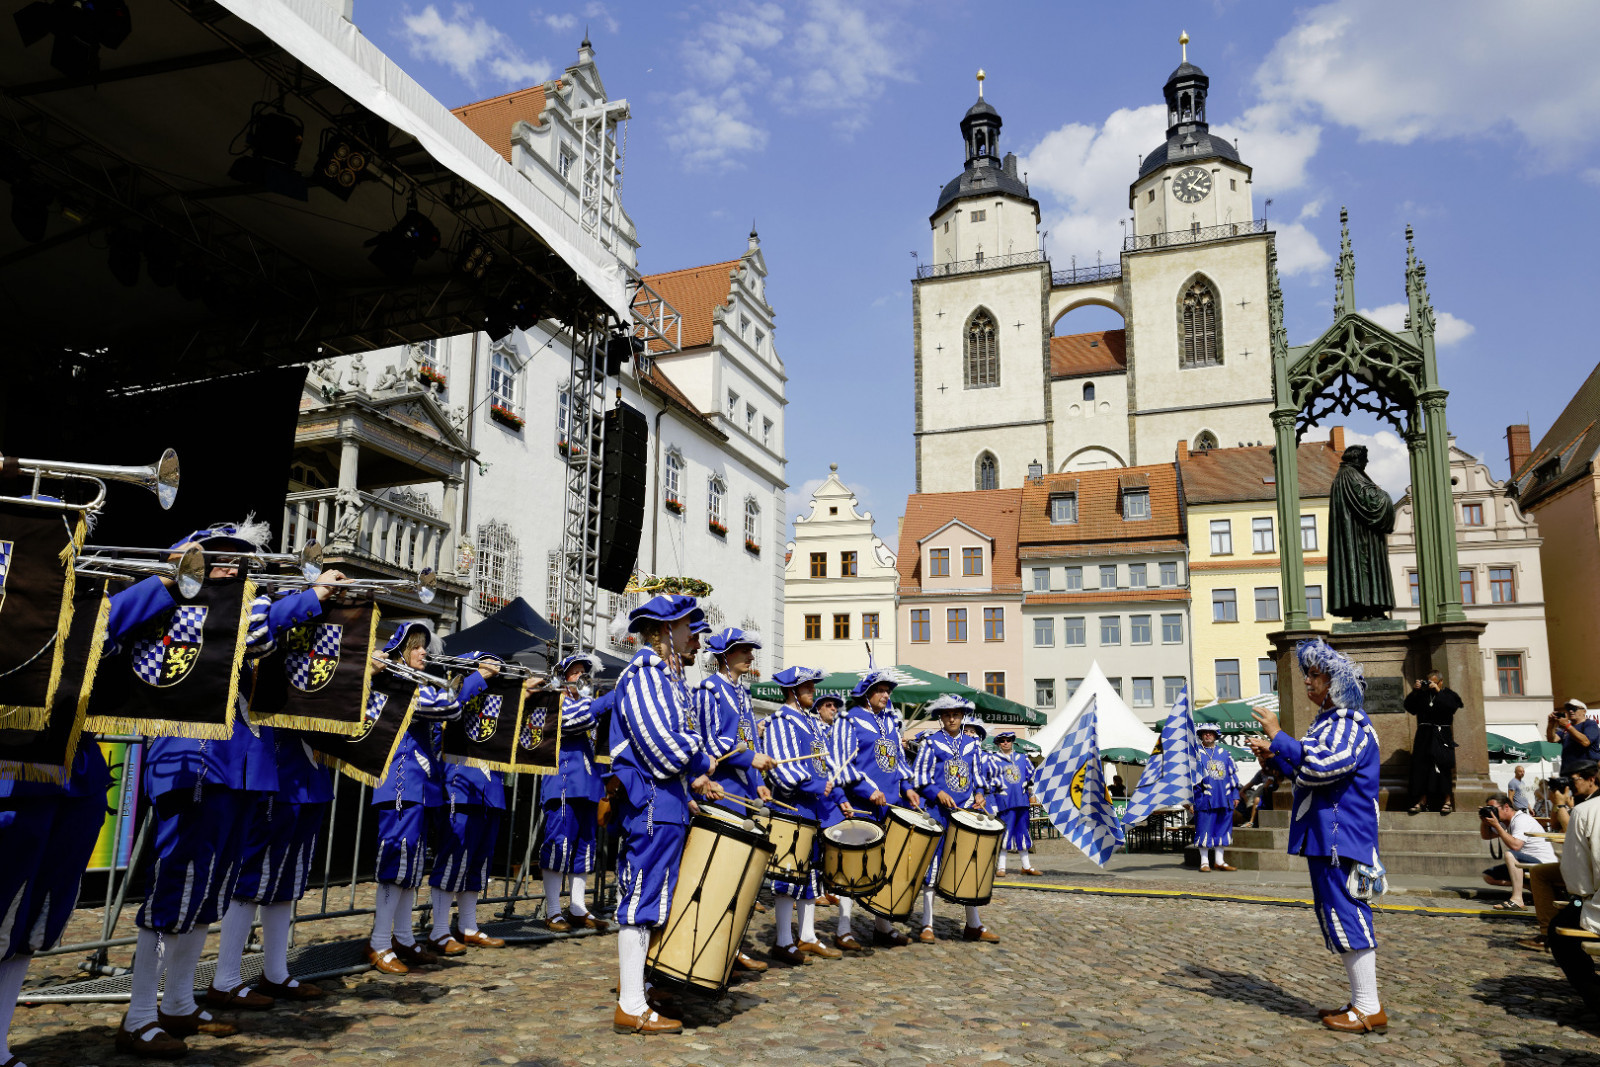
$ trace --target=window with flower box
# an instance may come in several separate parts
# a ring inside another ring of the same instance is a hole
[[[520,430],[525,423],[520,398],[520,369],[513,353],[504,348],[496,348],[491,355],[489,394],[489,414],[492,419],[516,430]]]
[[[675,514],[681,515],[684,510],[682,487],[685,462],[682,453],[675,449],[669,449],[667,453],[663,489],[664,504],[667,509]]]
[[[492,520],[477,526],[475,539],[476,559],[473,580],[476,597],[476,608],[481,614],[490,615],[504,607],[520,593],[520,551],[517,539],[508,524]]]
[[[761,548],[760,529],[760,508],[754,497],[750,496],[746,499],[744,507],[744,540],[746,549],[753,553],[759,554]]]
[[[723,501],[726,491],[726,485],[720,477],[713,475],[708,479],[708,527],[717,536],[726,536],[727,526],[724,516]]]

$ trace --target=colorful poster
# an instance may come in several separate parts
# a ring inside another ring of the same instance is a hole
[[[108,812],[88,865],[88,870],[123,869],[127,867],[138,828],[137,820],[141,787],[141,773],[144,745],[136,744],[98,742],[111,772],[113,782],[106,793]]]

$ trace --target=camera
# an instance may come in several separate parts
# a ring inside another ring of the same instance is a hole
[[[1548,790],[1555,791],[1567,792],[1571,790],[1571,776],[1557,776],[1548,779]]]
[[[1498,821],[1497,809],[1491,805],[1484,805],[1478,809],[1478,814],[1481,819]]]

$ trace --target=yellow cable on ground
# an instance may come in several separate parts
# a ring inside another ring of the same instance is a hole
[[[1313,906],[1309,898],[1265,896],[1192,891],[1081,886],[1053,883],[995,881],[995,888],[1038,890],[1077,894],[1197,900],[1306,907]],[[1418,905],[1373,904],[1374,910],[1401,913],[1458,916],[1472,916],[1496,919],[1519,917],[1519,913],[1500,913],[1487,909],[1434,907]]]

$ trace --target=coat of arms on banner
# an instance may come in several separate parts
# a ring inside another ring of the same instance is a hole
[[[479,744],[488,742],[496,732],[503,705],[503,696],[481,693],[470,701],[463,711],[464,724],[468,738],[473,742]]]
[[[524,722],[519,739],[520,746],[527,751],[536,751],[542,739],[543,725],[542,715],[540,721],[537,725],[532,721],[532,716],[529,716],[529,720]]]
[[[6,592],[6,582],[10,561],[14,548],[14,541],[0,540],[0,608],[3,608]]]
[[[203,630],[209,606],[188,604],[176,606],[165,630],[133,642],[131,661],[134,673],[142,681],[154,687],[163,688],[178,684],[188,675],[199,658],[204,642]]]
[[[369,735],[381,716],[388,699],[387,694],[375,690],[370,693],[368,702],[363,714],[359,733],[346,739],[350,742],[358,742],[365,738]]]
[[[296,688],[306,692],[315,692],[325,687],[332,679],[339,663],[343,626],[336,623],[308,623],[291,629],[285,636],[286,652],[284,667],[289,682]]]

